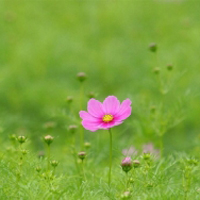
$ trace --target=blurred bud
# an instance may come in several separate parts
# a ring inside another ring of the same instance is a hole
[[[18,136],[17,139],[20,144],[23,144],[26,140],[27,138],[24,136]]]
[[[54,167],[54,168],[58,166],[58,161],[54,160],[52,161],[51,162],[52,167]]]
[[[150,189],[151,188],[154,186],[153,183],[150,182],[146,184],[146,187]]]
[[[153,105],[150,107],[150,110],[153,114],[155,112],[156,108],[157,107]]]
[[[156,67],[156,69],[155,67],[153,71],[155,74],[159,74],[160,72],[160,68]]]
[[[45,157],[44,151],[40,151],[38,154],[38,158],[44,158],[44,155]]]
[[[171,71],[173,69],[173,65],[172,64],[168,64],[170,65],[167,65],[167,70]]]
[[[126,158],[122,160],[121,164],[122,170],[126,172],[126,173],[132,169],[132,162],[130,157],[126,157]]]
[[[93,92],[90,92],[87,94],[88,98],[95,98],[96,96],[97,95]]]
[[[132,194],[128,191],[126,191],[121,195],[121,199],[130,199],[131,195]]]
[[[85,73],[83,72],[79,72],[77,75],[77,79],[81,82],[85,81],[85,80],[87,77]]]
[[[10,140],[12,141],[16,141],[16,136],[17,135],[13,134],[9,136]]]
[[[50,135],[48,135],[44,137],[44,140],[47,145],[50,145],[53,141],[54,138]]]
[[[153,52],[156,52],[157,50],[157,44],[155,43],[151,43],[149,46],[149,50]]]
[[[143,152],[143,159],[145,160],[149,160],[151,156],[149,152]]]
[[[72,96],[68,96],[66,99],[67,104],[68,103],[71,103],[73,101],[73,97]]]
[[[130,178],[129,181],[130,183],[134,183],[134,179],[132,178]]]
[[[34,169],[39,173],[41,171],[41,167],[39,166],[38,166]]]
[[[86,149],[89,149],[91,147],[91,143],[87,142],[85,142],[84,145]]]
[[[196,166],[198,165],[198,160],[194,159],[189,159],[187,160],[188,164]]]
[[[42,126],[46,129],[52,129],[56,127],[56,122],[50,121],[48,122],[47,122]]]
[[[21,153],[24,155],[26,155],[28,152],[29,151],[24,149],[20,151],[22,152]]]
[[[68,128],[69,132],[73,134],[75,133],[78,127],[75,125],[70,125]]]
[[[136,160],[133,160],[133,166],[134,168],[138,168],[140,165],[140,161]]]
[[[78,153],[78,157],[83,161],[85,159],[86,153],[87,152],[82,152],[84,151]]]

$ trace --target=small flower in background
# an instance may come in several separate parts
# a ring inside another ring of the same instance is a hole
[[[17,139],[20,144],[23,144],[26,140],[27,138],[24,136],[18,136]]]
[[[55,123],[57,122],[51,121],[44,123],[43,128],[46,129],[50,130],[51,129],[55,128],[57,124]]]
[[[155,43],[151,43],[149,46],[149,50],[152,52],[156,52],[157,50],[157,44]]]
[[[88,101],[88,105],[87,108],[88,112],[84,111],[80,111],[79,114],[82,119],[82,124],[85,129],[94,132],[98,130],[99,129],[109,129],[120,124],[127,118],[131,115],[131,102],[129,98],[125,100],[120,104],[119,100],[114,96],[108,96],[102,103],[97,100],[92,98]]]
[[[73,134],[76,132],[78,127],[75,125],[70,125],[68,128],[69,132]]]
[[[143,147],[143,153],[146,154],[151,154],[155,156],[155,158],[160,158],[160,150],[156,149],[154,149],[154,147],[153,143],[146,143],[148,144],[144,144]]]
[[[130,157],[127,157],[123,159],[121,163],[122,170],[126,172],[126,173],[132,169],[132,162]]]
[[[66,102],[70,104],[70,102],[71,104],[74,98],[72,96],[68,96],[66,99]]]
[[[122,150],[122,154],[125,156],[135,156],[139,153],[138,152],[134,146],[132,146],[128,149],[124,149]]]
[[[53,141],[54,138],[50,135],[48,135],[44,137],[44,140],[47,145],[50,145]]]
[[[85,73],[83,72],[79,72],[77,75],[77,79],[81,82],[85,81],[85,80],[87,77]]]
[[[84,151],[78,153],[78,157],[83,161],[84,160],[86,156],[86,152],[82,152]]]

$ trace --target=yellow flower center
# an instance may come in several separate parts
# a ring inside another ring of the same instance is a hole
[[[102,119],[103,119],[104,122],[109,122],[113,120],[113,116],[109,114],[105,115],[104,115]]]

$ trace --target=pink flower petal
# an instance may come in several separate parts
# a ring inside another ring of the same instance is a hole
[[[99,127],[99,128],[104,129],[108,129],[112,127],[116,126],[122,123],[122,121],[111,121],[113,122],[106,123],[102,123]]]
[[[80,117],[84,120],[96,122],[100,121],[99,120],[99,119],[94,117],[85,111],[80,111],[79,113]]]
[[[100,123],[99,122],[95,122],[84,120],[82,122],[83,127],[87,130],[89,130],[93,132],[94,132],[99,129],[99,128]]]
[[[113,115],[118,112],[120,107],[120,103],[118,99],[114,96],[109,96],[104,100],[103,105],[103,109],[106,114],[111,114]]]
[[[102,105],[99,101],[94,99],[90,99],[88,103],[88,107],[87,107],[89,114],[90,114],[95,117],[99,118],[103,118],[102,117],[104,114],[103,110]]]
[[[114,115],[115,120],[119,121],[122,120],[123,120],[129,117],[131,114],[132,109],[130,105],[131,105],[132,101],[131,103],[130,99],[127,99],[123,101],[121,105],[118,114],[117,112],[115,117]]]

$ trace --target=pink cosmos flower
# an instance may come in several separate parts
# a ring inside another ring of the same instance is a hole
[[[82,124],[85,129],[94,132],[99,129],[108,129],[114,126],[116,126],[120,124],[127,118],[131,115],[131,103],[132,103],[130,99],[128,99],[124,100],[120,105],[120,101],[114,96],[108,96],[102,103],[97,100],[93,98],[88,101],[88,103],[87,108],[88,112],[84,111],[80,111],[79,114],[82,119]]]

